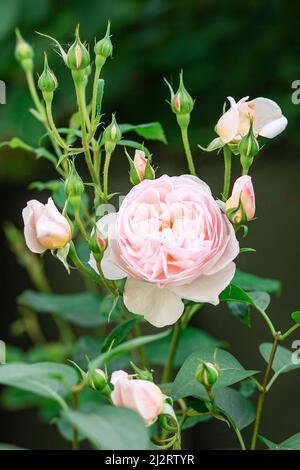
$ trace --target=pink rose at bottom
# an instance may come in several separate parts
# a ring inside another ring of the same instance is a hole
[[[188,175],[171,177],[164,175],[156,180],[145,180],[131,189],[123,201],[118,213],[106,215],[98,221],[97,226],[101,233],[105,233],[109,243],[100,264],[104,275],[107,279],[115,280],[127,277],[124,292],[124,303],[130,312],[143,315],[153,326],[160,327],[173,324],[180,318],[184,310],[183,298],[198,302],[207,302],[215,305],[219,304],[219,295],[231,281],[235,272],[235,265],[233,261],[239,253],[239,245],[232,225],[221,209],[219,203],[215,201],[207,184],[196,177]],[[90,264],[96,270],[95,261],[91,255]]]
[[[236,180],[233,187],[232,194],[225,204],[225,212],[231,209],[237,209],[231,218],[232,222],[237,224],[241,223],[243,218],[243,213],[248,222],[253,219],[255,214],[256,207],[255,206],[255,195],[252,183],[251,177],[245,174]]]
[[[70,241],[72,236],[70,224],[64,216],[59,212],[51,198],[49,198],[47,203],[43,204],[36,200],[31,200],[27,202],[27,206],[23,209],[24,231],[25,240],[28,247],[33,253],[42,253],[48,249],[52,250],[62,248]]]
[[[129,408],[134,410],[140,414],[144,420],[146,424],[152,424],[161,413],[162,413],[164,404],[164,398],[162,393],[158,386],[151,382],[145,380],[135,379],[128,375],[125,371],[120,370],[112,373],[111,379],[114,389],[111,395],[111,398],[114,405]]]

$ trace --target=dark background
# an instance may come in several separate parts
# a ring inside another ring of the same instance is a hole
[[[138,123],[159,120],[165,129],[169,145],[149,144],[158,173],[181,174],[187,170],[174,116],[165,102],[169,97],[163,78],[173,79],[177,87],[178,72],[183,68],[186,86],[196,101],[190,129],[195,161],[200,176],[210,184],[216,195],[220,194],[222,182],[222,157],[215,154],[203,154],[196,144],[206,145],[214,136],[213,128],[222,110],[223,102],[228,94],[238,98],[246,95],[269,97],[279,103],[289,121],[288,129],[280,136],[267,144],[257,158],[251,170],[256,191],[258,220],[250,224],[250,233],[243,246],[254,246],[258,252],[241,254],[238,266],[245,271],[282,280],[283,288],[281,297],[273,299],[269,312],[277,327],[285,331],[290,325],[289,313],[300,308],[299,294],[299,257],[300,161],[299,106],[291,104],[292,82],[300,78],[299,33],[300,3],[295,1],[185,0],[112,0],[108,1],[0,0],[0,79],[5,81],[7,88],[7,105],[0,105],[0,136],[2,141],[16,135],[35,146],[43,131],[28,111],[31,104],[23,74],[14,58],[14,27],[19,26],[26,39],[34,45],[36,56],[36,70],[41,73],[44,48],[48,51],[49,61],[57,76],[60,86],[55,95],[55,115],[58,123],[63,124],[76,105],[69,72],[49,45],[49,41],[36,35],[37,30],[56,37],[64,45],[71,44],[76,23],[80,22],[82,37],[92,45],[95,37],[101,38],[105,31],[107,19],[111,18],[114,49],[113,59],[105,66],[104,75],[106,82],[104,109],[108,120],[111,113],[116,111],[118,122]],[[21,211],[28,199],[37,195],[27,187],[31,181],[55,178],[55,174],[48,164],[27,153],[0,148],[1,220],[11,220],[21,227]],[[246,368],[259,369],[265,366],[258,352],[258,344],[271,339],[260,318],[252,314],[252,328],[248,329],[236,320],[221,306],[214,308],[207,306],[194,322],[213,335],[228,342],[233,353]],[[299,431],[299,373],[294,373],[278,380],[266,402],[261,433],[276,443]],[[53,428],[41,423],[34,411],[12,413],[3,412],[0,416],[0,442],[9,442],[29,448],[61,448],[65,445]],[[14,344],[23,344],[11,335],[10,325],[16,318],[15,297],[30,286],[29,279],[10,253],[2,232],[1,267],[2,274],[1,293],[0,338]],[[191,448],[224,448],[235,445],[234,439],[224,423],[214,422],[200,425],[190,434],[187,446]],[[111,190],[124,192],[129,189],[126,159],[121,152],[114,155],[111,168]],[[78,284],[50,259],[50,254],[46,260],[51,283],[57,292],[70,292],[78,288]],[[240,168],[236,160],[234,174],[239,176]]]

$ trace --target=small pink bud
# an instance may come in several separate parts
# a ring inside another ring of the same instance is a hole
[[[255,213],[255,195],[254,190],[250,176],[244,175],[237,179],[234,184],[231,197],[226,201],[225,206],[225,213],[232,209],[238,209],[234,213],[231,219],[233,223],[237,224],[241,223],[244,215],[248,221],[253,220]]]
[[[134,160],[134,164],[137,172],[141,182],[145,177],[145,172],[147,164],[147,159],[144,152],[140,150],[136,150],[135,153]],[[151,171],[154,177],[154,171],[152,167],[150,167]]]
[[[33,253],[42,253],[48,249],[52,250],[62,248],[70,241],[72,237],[70,224],[64,216],[59,212],[51,198],[49,198],[47,203],[43,204],[36,200],[28,201],[27,206],[23,209],[24,231],[25,240],[28,247]]]
[[[104,252],[106,248],[107,244],[107,243],[105,239],[101,233],[97,231],[96,239],[99,247],[102,252]]]
[[[180,111],[181,103],[180,97],[180,93],[178,93],[175,97],[174,101],[174,105],[175,109],[179,112]]]
[[[151,382],[146,380],[135,379],[131,377],[123,370],[113,372],[111,379],[111,383],[115,386],[111,396],[112,401],[115,406],[120,406],[130,408],[134,410],[140,414],[147,425],[153,423],[162,412],[164,404],[163,394],[158,386]]]

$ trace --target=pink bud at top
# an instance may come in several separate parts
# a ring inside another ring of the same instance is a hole
[[[181,102],[180,97],[180,93],[179,93],[175,96],[174,101],[174,105],[175,109],[179,112],[180,110]]]
[[[137,172],[140,179],[140,181],[144,180],[146,167],[147,165],[147,159],[144,152],[140,150],[136,150],[135,153],[134,160],[134,164]],[[154,171],[152,167],[150,167],[151,171],[154,177]]]
[[[243,212],[246,217],[247,221],[253,220],[255,213],[255,195],[254,190],[250,176],[244,175],[237,179],[234,184],[231,197],[226,201],[225,206],[225,210],[226,214],[230,209],[237,209],[232,218],[233,223],[240,224],[243,218]]]
[[[70,224],[64,216],[59,212],[51,198],[49,198],[47,203],[43,204],[36,200],[27,201],[27,206],[23,209],[24,231],[25,240],[28,247],[33,253],[42,253],[48,249],[57,249],[62,248],[70,241],[72,237]]]
[[[111,377],[111,382],[114,386],[114,389],[111,395],[112,403],[116,406],[126,407],[134,410],[140,414],[147,425],[153,423],[162,412],[164,403],[162,391],[155,384],[149,381],[131,378],[125,371],[114,371]]]

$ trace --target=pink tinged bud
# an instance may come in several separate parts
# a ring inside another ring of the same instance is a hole
[[[144,152],[136,149],[134,159],[134,164],[137,172],[140,179],[140,181],[144,180],[145,172],[147,164],[147,159]],[[154,176],[154,172],[152,168],[151,169]]]
[[[99,247],[102,252],[104,252],[106,248],[107,244],[106,240],[105,239],[101,233],[99,232],[97,232],[96,239]]]
[[[180,94],[178,93],[175,97],[174,102],[174,106],[175,108],[179,113],[181,105]]]
[[[111,382],[114,386],[114,389],[111,395],[112,401],[114,405],[132,409],[140,414],[147,425],[152,424],[162,412],[164,403],[162,391],[155,384],[149,381],[136,379],[131,378],[127,373],[121,370],[114,372],[111,377]]]
[[[225,210],[226,214],[230,209],[237,209],[232,218],[233,223],[238,224],[242,222],[243,216],[249,221],[254,218],[256,206],[255,205],[255,195],[254,190],[250,176],[244,175],[237,179],[234,184],[231,197],[226,201],[225,206]]]
[[[47,203],[43,204],[36,200],[32,200],[28,202],[22,213],[24,222],[24,233],[26,244],[31,251],[35,253],[42,253],[48,249],[57,249],[62,248],[70,241],[72,237],[70,224],[64,216],[59,212],[51,198],[49,198]]]
[[[82,58],[82,52],[81,47],[78,43],[75,48],[75,54],[76,66],[78,70],[81,66]]]
[[[114,123],[113,126],[111,128],[111,136],[112,140],[115,140],[116,135],[117,131],[116,125]]]

